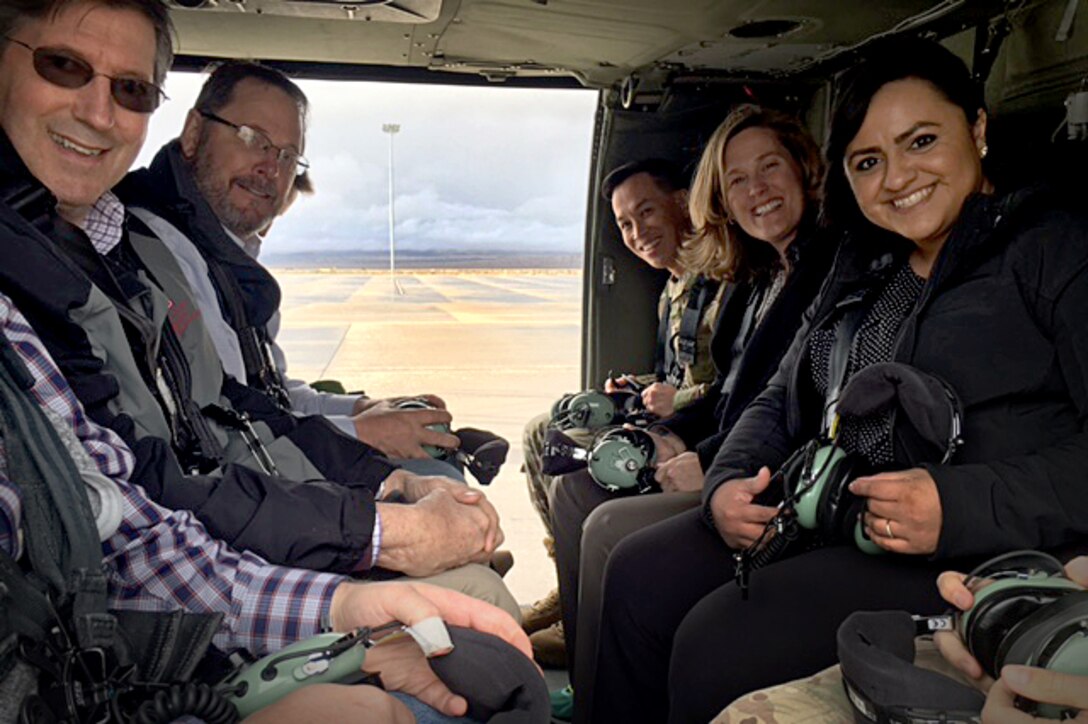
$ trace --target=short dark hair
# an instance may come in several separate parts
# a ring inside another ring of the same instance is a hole
[[[615,189],[632,177],[641,173],[645,173],[649,175],[663,192],[668,193],[686,189],[688,185],[687,181],[676,164],[665,159],[657,158],[652,158],[626,163],[612,170],[605,178],[602,183],[601,193],[604,199],[610,202]]]
[[[154,66],[154,81],[161,87],[173,61],[173,40],[175,32],[168,10],[162,0],[4,0],[0,5],[0,38],[8,36],[26,22],[32,20],[52,19],[67,7],[80,1],[118,9],[132,9],[148,19],[154,29],[156,41],[156,54]]]
[[[825,185],[824,222],[849,226],[859,224],[863,218],[847,179],[843,164],[847,148],[862,126],[872,99],[882,87],[891,82],[913,78],[927,82],[946,99],[963,110],[966,123],[971,127],[978,119],[980,110],[986,110],[983,89],[971,75],[962,59],[937,42],[914,37],[898,36],[878,41],[871,45],[862,60],[843,76],[841,93],[833,111],[827,146],[827,174]]]
[[[308,120],[309,108],[308,98],[297,84],[280,71],[274,68],[249,61],[239,60],[230,60],[215,64],[209,67],[210,74],[201,89],[194,106],[197,110],[216,113],[231,102],[235,88],[244,80],[251,79],[274,87],[284,92],[297,104],[302,117],[304,131]]]

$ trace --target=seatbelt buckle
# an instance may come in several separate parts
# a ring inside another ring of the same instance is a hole
[[[47,676],[39,679],[39,701],[55,718],[39,718],[40,722],[63,720],[102,724],[111,721],[110,701],[124,688],[132,669],[114,670],[108,660],[106,652],[100,648],[73,648],[59,654],[60,677],[51,675],[45,669],[39,669]]]
[[[697,351],[697,340],[680,337],[676,341],[676,358],[680,365],[687,367],[695,363]]]
[[[246,413],[240,413],[242,418],[242,424],[239,431],[250,450],[255,460],[265,473],[271,475],[279,475],[278,467],[272,457],[264,443],[260,438]]]
[[[252,424],[250,416],[245,412],[227,408],[217,405],[209,405],[202,411],[212,419],[239,432],[242,438],[257,464],[264,473],[271,475],[279,475],[278,467]]]

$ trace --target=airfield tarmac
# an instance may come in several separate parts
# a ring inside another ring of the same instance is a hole
[[[556,398],[579,387],[581,299],[581,272],[564,270],[409,271],[396,275],[401,293],[395,294],[388,272],[306,271],[275,269],[283,294],[283,323],[279,339],[288,356],[290,376],[307,380],[338,379],[350,390],[362,389],[372,396],[434,393],[444,398],[454,417],[454,427],[469,426],[492,430],[511,442],[510,454],[498,478],[484,491],[499,511],[506,540],[504,547],[514,554],[515,564],[505,581],[519,602],[532,602],[555,586],[554,566],[542,547],[543,526],[530,502],[520,468],[523,459],[521,439],[524,422],[549,408]]]

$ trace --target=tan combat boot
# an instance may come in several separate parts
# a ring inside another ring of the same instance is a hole
[[[567,668],[567,657],[566,653],[563,623],[560,621],[552,625],[536,632],[530,636],[534,658],[541,667],[553,669],[562,669]]]
[[[558,589],[553,589],[545,597],[530,605],[521,606],[522,626],[526,633],[531,635],[538,631],[545,629],[559,622],[561,618],[561,612]]]

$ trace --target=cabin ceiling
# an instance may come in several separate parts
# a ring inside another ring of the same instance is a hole
[[[612,88],[633,74],[704,73],[734,76],[782,76],[797,73],[877,35],[940,22],[958,29],[999,13],[1006,3],[988,0],[532,0],[172,0],[182,56],[201,58],[238,57],[274,61],[403,68],[434,74],[438,83],[446,73],[471,74],[496,82],[511,79],[573,79],[590,88]]]

